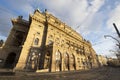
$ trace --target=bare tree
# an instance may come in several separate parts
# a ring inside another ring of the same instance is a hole
[[[119,61],[120,59],[120,38],[119,37],[115,38],[119,41],[116,42],[115,52],[114,52],[118,59]]]

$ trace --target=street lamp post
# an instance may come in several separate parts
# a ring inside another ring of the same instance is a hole
[[[118,42],[118,44],[116,44],[119,48],[120,50],[120,41],[112,36],[110,35],[104,35],[105,38],[110,37]]]
[[[113,25],[117,33],[119,38],[120,38],[120,33],[115,23],[113,23]]]

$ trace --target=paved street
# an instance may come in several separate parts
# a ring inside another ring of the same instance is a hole
[[[13,74],[5,76],[6,75],[1,75],[0,78],[0,80],[120,80],[120,68],[104,67],[103,68],[88,70],[90,71],[79,71],[65,72],[49,73],[25,73],[27,72],[21,73],[23,72],[19,73]]]

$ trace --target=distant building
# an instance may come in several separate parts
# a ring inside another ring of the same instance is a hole
[[[35,10],[34,14],[29,16],[29,21],[24,20],[22,17],[23,16],[20,16],[16,19],[12,19],[13,28],[12,28],[10,33],[0,53],[0,58],[2,61],[1,63],[0,61],[0,66],[6,68],[11,68],[17,70],[40,71],[50,71],[48,72],[64,71],[77,70],[95,68],[93,67],[98,67],[97,56],[96,58],[96,53],[92,47],[91,43],[82,38],[82,36],[75,31],[64,23],[62,22],[51,14],[50,15],[47,11],[43,12],[38,11],[40,10]]]
[[[98,57],[99,65],[100,66],[102,66],[107,65],[107,61],[108,61],[106,57],[101,55],[96,56]]]
[[[120,62],[120,53],[115,55],[117,56],[117,57]]]
[[[0,47],[2,47],[4,43],[4,41],[2,40],[0,40]]]
[[[107,64],[109,65],[107,66],[119,67],[120,67],[120,60],[116,58],[108,58]]]

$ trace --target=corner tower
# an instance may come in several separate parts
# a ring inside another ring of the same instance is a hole
[[[7,39],[5,43],[5,44],[2,49],[1,56],[0,56],[3,60],[2,67],[9,68],[14,68],[16,65],[18,61],[21,51],[23,47],[21,46],[23,46],[26,39],[27,34],[29,29],[29,22],[23,19],[22,20],[22,16],[18,16],[18,18],[16,19],[12,19],[12,24],[13,26]]]

